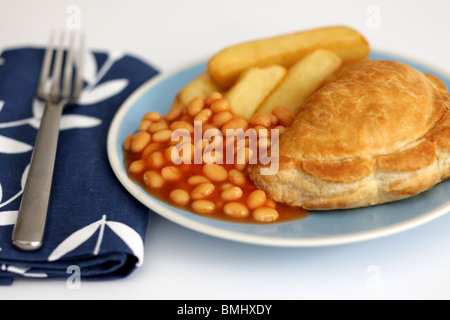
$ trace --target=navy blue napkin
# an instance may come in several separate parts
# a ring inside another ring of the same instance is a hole
[[[143,263],[143,246],[148,219],[148,210],[128,194],[115,177],[109,165],[106,149],[107,133],[115,113],[127,97],[140,85],[158,73],[155,69],[137,58],[120,52],[98,53],[87,52],[83,77],[85,85],[80,103],[73,105],[68,105],[63,112],[47,225],[43,247],[37,252],[22,252],[11,245],[11,237],[36,136],[44,105],[34,97],[45,50],[38,48],[21,48],[2,52],[0,59],[0,284],[7,285],[12,283],[14,278],[21,277],[40,279],[60,278],[86,280],[105,280],[125,277]]]

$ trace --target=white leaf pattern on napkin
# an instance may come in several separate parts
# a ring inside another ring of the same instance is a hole
[[[97,76],[97,64],[96,59],[92,51],[87,51],[84,53],[83,60],[83,80],[85,80],[88,84],[95,83]]]
[[[6,266],[4,263],[1,267],[1,270],[17,274],[19,274],[26,277],[33,278],[46,278],[49,276],[45,273],[26,273],[32,268],[27,267],[11,266],[13,265]]]
[[[17,219],[18,211],[19,210],[14,210],[12,211],[8,211],[0,212],[0,226],[3,226],[14,225]]]
[[[102,123],[100,119],[93,117],[86,116],[80,115],[65,115],[61,117],[60,130],[65,130],[77,128],[89,128],[97,126],[101,124]]]
[[[33,149],[33,147],[25,143],[18,141],[14,139],[3,136],[0,135],[0,153],[10,154],[14,154],[27,152]]]
[[[33,117],[39,119],[41,119],[43,114],[45,105],[44,102],[36,98],[34,99],[33,100],[32,109]]]
[[[111,80],[100,84],[88,91],[83,91],[80,98],[79,104],[87,105],[94,104],[107,99],[121,92],[128,84],[128,79],[114,79],[116,80]]]
[[[135,230],[124,224],[119,222],[107,221],[106,225],[114,231],[125,243],[132,251],[136,256],[138,260],[137,266],[141,266],[143,264],[144,252],[144,244],[142,239],[138,233]]]
[[[41,119],[39,118],[30,118],[28,122],[29,125],[36,129],[39,129],[41,121]]]
[[[27,165],[27,166],[24,170],[21,181],[21,190],[9,199],[3,203],[1,203],[1,198],[0,201],[0,208],[1,208],[7,205],[12,202],[20,196],[22,195],[25,185],[29,170],[30,165]],[[0,214],[2,213],[1,211]]]
[[[0,113],[2,109],[3,109],[4,105],[5,102],[2,100],[0,100]]]
[[[48,259],[50,261],[55,261],[61,258],[61,257],[74,250],[94,235],[94,234],[99,228],[103,222],[103,219],[93,223],[75,232],[64,240],[50,255]]]
[[[27,165],[22,174],[21,182],[21,186],[22,192],[25,186],[26,181],[28,174],[30,166],[31,165]]]
[[[0,183],[0,203],[1,205],[3,194],[2,190],[2,186]]]
[[[110,51],[107,59],[98,71],[98,72],[95,77],[95,79],[90,80],[85,88],[86,91],[89,91],[97,85],[103,78],[111,68],[114,64],[114,63],[125,55],[126,54],[122,51]]]
[[[144,244],[142,238],[135,230],[120,222],[110,221],[106,221],[106,214],[102,218],[102,219],[78,230],[68,237],[52,252],[48,258],[49,261],[55,261],[76,249],[93,236],[98,230],[100,230],[95,248],[93,250],[93,254],[96,255],[99,253],[102,240],[103,240],[103,229],[106,224],[130,249],[136,256],[138,260],[137,266],[141,266],[143,262],[144,252]]]

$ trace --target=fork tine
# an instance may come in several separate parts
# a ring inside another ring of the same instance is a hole
[[[65,64],[64,69],[62,96],[63,99],[69,99],[70,97],[70,93],[72,85],[72,79],[73,61],[74,39],[74,35],[72,32],[70,35],[70,39],[69,50],[67,51]]]
[[[37,96],[42,99],[44,99],[45,90],[48,76],[49,76],[52,58],[53,53],[54,41],[55,34],[53,31],[50,36],[50,39],[48,47],[46,49],[44,56],[43,63],[40,76],[37,92]]]
[[[77,63],[77,67],[75,73],[75,79],[74,90],[72,95],[72,99],[77,100],[78,100],[82,89],[83,85],[82,73],[84,65],[84,60],[85,40],[85,36],[83,32],[80,36],[80,41],[78,55]]]
[[[59,95],[60,89],[60,85],[61,73],[63,56],[64,46],[63,47],[64,41],[64,34],[61,34],[60,40],[59,47],[56,54],[53,71],[53,77],[51,89],[50,94],[51,99],[56,100],[57,100]]]

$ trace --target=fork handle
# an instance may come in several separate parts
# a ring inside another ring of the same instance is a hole
[[[56,153],[58,141],[60,120],[64,102],[56,103],[47,101],[37,136],[33,152],[29,171],[25,186],[24,191],[12,237],[13,244],[19,249],[27,251],[34,251],[41,247],[44,233],[48,209]]]

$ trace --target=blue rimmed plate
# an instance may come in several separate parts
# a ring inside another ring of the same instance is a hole
[[[124,155],[121,148],[124,139],[138,128],[142,116],[150,111],[157,111],[163,114],[167,113],[175,96],[181,88],[206,70],[206,62],[202,61],[183,68],[173,73],[161,75],[152,79],[143,85],[126,100],[115,116],[110,128],[107,145],[110,164],[118,179],[129,192],[138,200],[153,211],[170,220],[185,227],[213,236],[241,242],[273,246],[304,247],[334,245],[362,241],[389,235],[413,228],[437,218],[450,211],[450,180],[444,181],[430,190],[414,197],[397,202],[359,209],[319,212],[313,212],[306,218],[295,221],[264,225],[227,222],[202,216],[173,207],[153,197],[137,184],[128,178],[124,164]],[[431,72],[443,80],[450,88],[450,78],[422,64],[388,54],[378,52],[374,52],[370,58],[403,61],[424,72]]]

